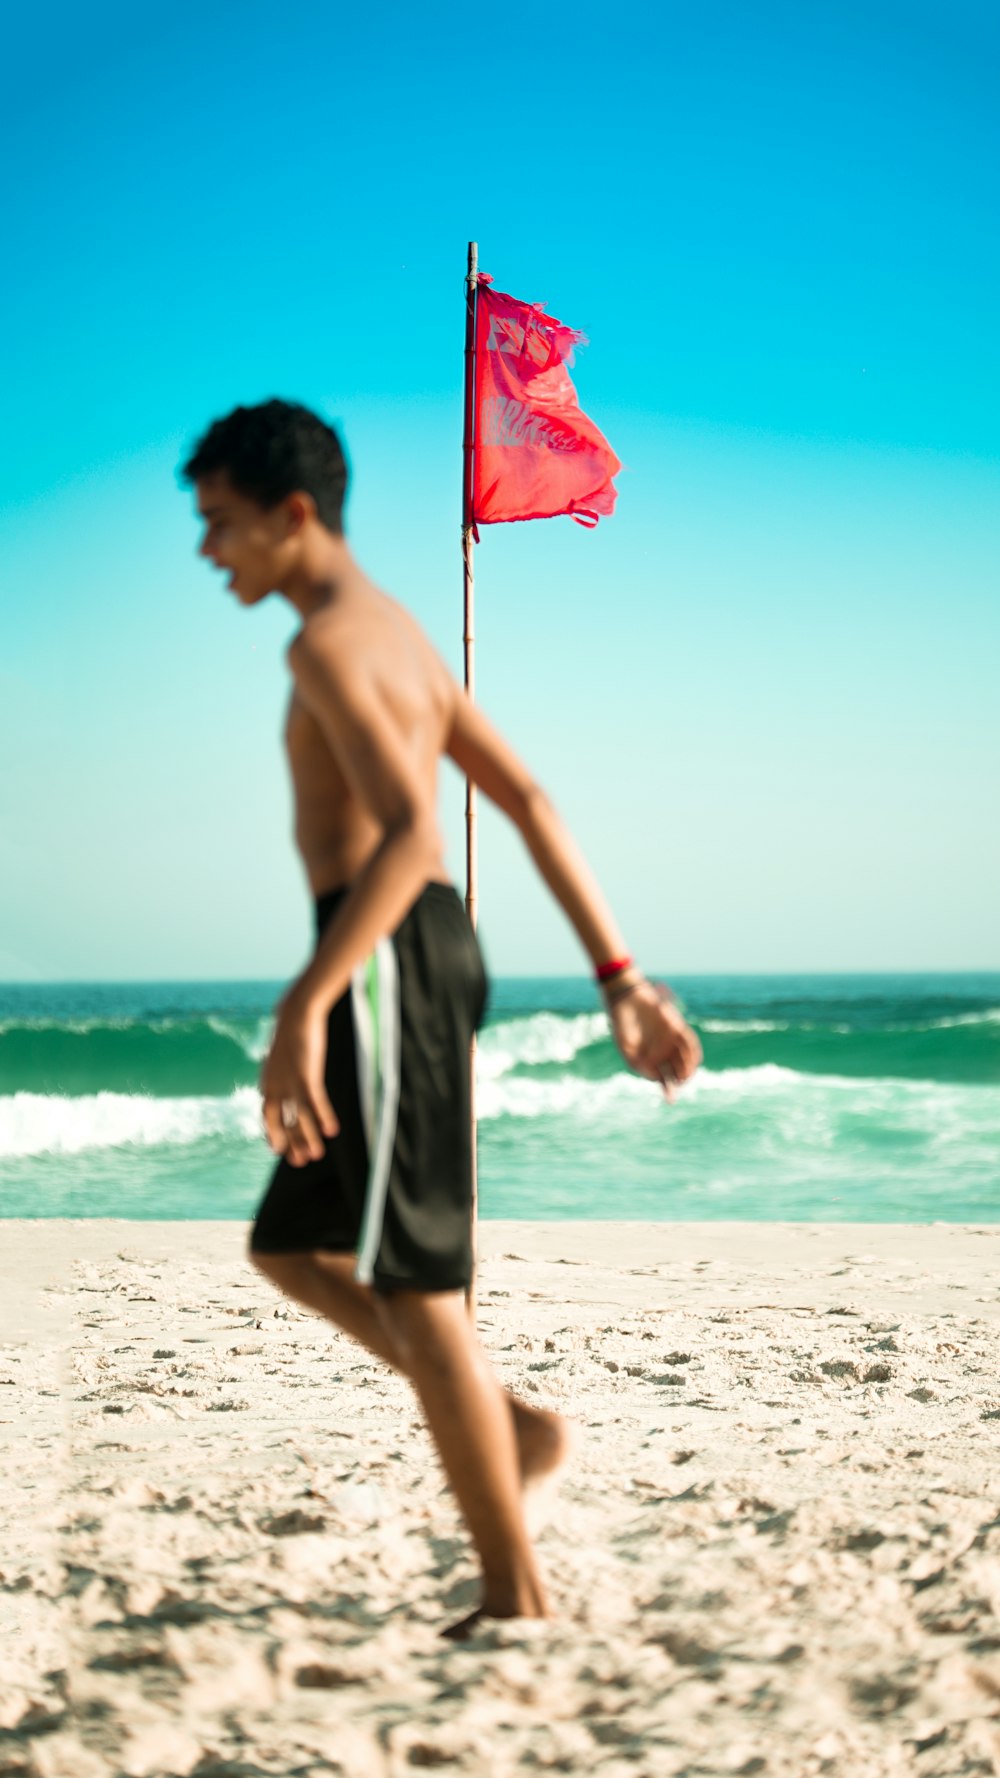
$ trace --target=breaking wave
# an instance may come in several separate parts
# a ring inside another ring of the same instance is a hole
[[[164,1099],[108,1092],[71,1098],[23,1092],[0,1098],[0,1156],[77,1154],[87,1150],[122,1147],[140,1148],[190,1146],[211,1137],[250,1140],[261,1136],[260,1100],[256,1090],[243,1087],[227,1098],[199,1097]]]
[[[0,1098],[0,1158],[83,1153],[88,1150],[189,1147],[215,1138],[240,1145],[263,1140],[259,1096],[255,1088],[240,1088],[227,1097],[183,1097],[168,1099],[110,1093],[72,1097],[20,1093]],[[702,1070],[676,1091],[675,1114],[723,1101],[730,1107],[742,1106],[762,1117],[875,1119],[933,1129],[942,1141],[954,1141],[981,1113],[990,1129],[997,1128],[1000,1092],[986,1093],[952,1086],[805,1075],[770,1063],[748,1069]],[[513,1073],[479,1074],[477,1112],[483,1125],[551,1120],[571,1128],[617,1120],[626,1112],[629,1125],[656,1118],[662,1109],[662,1096],[655,1084],[621,1071],[593,1080],[570,1073],[543,1076]]]

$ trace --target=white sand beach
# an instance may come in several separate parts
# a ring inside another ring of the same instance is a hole
[[[520,1772],[600,1773],[606,1778],[692,1778],[718,1774],[891,1778],[1000,1773],[1000,1227],[740,1224],[482,1224],[479,1318],[482,1336],[505,1383],[574,1417],[583,1444],[539,1546],[559,1616],[551,1624],[495,1626],[456,1646],[437,1633],[475,1602],[474,1564],[406,1385],[332,1329],[281,1300],[245,1263],[241,1225],[39,1221],[3,1223],[5,1287],[0,1326],[0,1773],[35,1778],[218,1778],[257,1774],[398,1778],[424,1766],[499,1777]]]

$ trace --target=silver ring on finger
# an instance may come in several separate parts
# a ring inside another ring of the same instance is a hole
[[[282,1099],[280,1107],[280,1115],[282,1127],[288,1130],[295,1128],[299,1121],[299,1109],[297,1103],[294,1099]]]

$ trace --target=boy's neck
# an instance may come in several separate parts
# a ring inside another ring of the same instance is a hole
[[[304,620],[320,609],[335,603],[347,579],[357,574],[357,565],[344,538],[322,530],[316,535],[304,540],[298,562],[276,590],[295,608]]]

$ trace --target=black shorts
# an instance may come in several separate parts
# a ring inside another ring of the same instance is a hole
[[[428,883],[399,926],[354,973],[350,987],[330,1012],[325,1082],[340,1126],[320,1159],[295,1168],[281,1159],[259,1209],[251,1240],[251,1251],[281,1253],[320,1250],[357,1253],[356,1278],[377,1288],[465,1289],[471,1278],[472,1149],[470,1119],[470,1044],[486,1010],[487,980],[479,947],[461,899],[450,884]],[[347,890],[340,889],[320,897],[315,906],[319,938]]]

